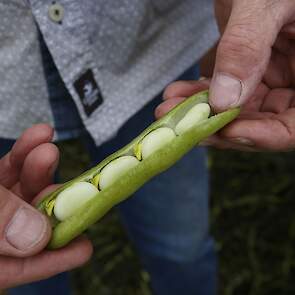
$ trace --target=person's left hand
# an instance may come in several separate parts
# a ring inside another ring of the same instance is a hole
[[[219,132],[201,144],[212,145],[218,148],[227,148],[248,151],[287,151],[292,150],[295,146],[295,90],[288,88],[280,88],[270,89],[262,82],[256,90],[254,94],[243,107],[242,111],[238,119],[228,125]],[[184,99],[198,92],[209,88],[210,80],[203,80],[201,81],[178,81],[171,84],[167,87],[164,93],[164,102],[158,106],[155,112],[156,117],[159,118]]]
[[[53,190],[52,183],[54,173],[58,163],[59,152],[56,146],[52,144],[53,130],[50,126],[43,124],[38,124],[26,130],[16,142],[9,153],[0,159],[0,275],[0,290],[31,282],[44,279],[79,266],[88,261],[92,253],[92,246],[89,240],[82,238],[77,239],[63,248],[52,251],[45,249],[51,235],[51,227],[48,218],[31,205],[36,203],[36,198],[42,198],[46,192]]]

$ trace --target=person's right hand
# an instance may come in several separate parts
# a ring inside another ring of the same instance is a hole
[[[215,112],[221,112],[233,107],[242,106],[242,112],[238,119],[227,126],[221,131],[207,140],[206,144],[221,148],[226,148],[250,151],[285,151],[294,150],[295,146],[295,14],[295,0],[215,0],[217,19],[222,36],[218,45],[213,77],[211,80],[186,82],[184,81],[176,82],[168,86],[164,93],[165,102],[156,109],[156,116],[160,117],[184,98],[204,89],[210,88],[209,95],[209,102]]]
[[[295,64],[295,0],[215,0],[216,12],[216,16],[221,34],[221,38],[218,45],[213,76],[210,86],[210,103],[216,112],[221,112],[233,107],[241,106],[247,104],[252,97],[257,94],[260,87],[263,83],[270,91],[275,90],[278,101],[284,96],[284,92],[281,96],[280,90],[294,90]]]
[[[54,251],[44,250],[50,238],[51,228],[48,219],[34,208],[31,204],[34,200],[50,190],[50,185],[58,162],[59,154],[58,149],[50,142],[53,135],[52,128],[44,124],[39,124],[25,131],[14,145],[11,151],[0,160],[0,278],[0,290],[26,283],[47,278],[56,274],[72,269],[85,263],[90,257],[92,253],[92,245],[87,239],[79,239],[74,241],[66,247]]]

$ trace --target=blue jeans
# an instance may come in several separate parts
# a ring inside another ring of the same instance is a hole
[[[206,151],[201,148],[193,150],[173,167],[155,178],[143,187],[131,198],[120,204],[118,208],[122,221],[142,260],[144,266],[151,276],[152,287],[155,295],[211,295],[216,294],[216,259],[213,240],[208,236],[208,175],[206,167]],[[96,163],[111,153],[127,143],[154,120],[153,112],[155,108],[161,101],[160,95],[124,124],[115,137],[97,148],[87,131],[82,132],[82,137],[93,162]],[[67,274],[61,274],[50,279],[22,286],[9,290],[9,295],[29,295],[46,294],[64,295],[71,294]],[[65,107],[60,105],[60,98],[51,102],[58,132],[66,138],[70,135],[69,117],[73,116],[75,124],[75,134],[84,128],[73,103],[62,88],[55,88],[59,93],[54,97],[64,97],[67,105],[67,122],[64,118]],[[7,150],[11,144],[10,140],[0,140],[1,153]],[[196,79],[195,70],[189,70],[180,79]]]
[[[128,231],[129,235],[142,259],[144,265],[150,274],[154,293],[158,295],[177,295],[181,294],[192,295],[209,295],[216,294],[216,260],[213,241],[208,235],[208,176],[206,166],[206,152],[202,147],[192,151],[174,166],[164,173],[156,177],[138,191],[133,197],[122,203],[118,207],[122,221]],[[111,152],[115,151],[129,142],[145,127],[153,121],[153,112],[155,108],[161,101],[159,96],[132,118],[120,129],[116,137],[97,149],[89,136],[84,140],[91,157],[95,162],[99,162]]]

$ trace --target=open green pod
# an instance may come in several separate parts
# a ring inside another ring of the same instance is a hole
[[[158,174],[166,170],[173,165],[200,142],[219,130],[238,116],[239,109],[232,109],[216,115],[212,114],[208,102],[208,91],[204,91],[190,97],[173,109],[159,120],[153,123],[131,142],[120,150],[109,156],[95,167],[87,171],[80,176],[66,183],[55,191],[46,196],[38,205],[38,209],[50,218],[53,229],[51,239],[48,246],[51,249],[62,247],[86,230],[90,226],[101,218],[114,206],[129,197],[145,183]]]

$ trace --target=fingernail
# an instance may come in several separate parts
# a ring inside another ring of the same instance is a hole
[[[9,243],[15,248],[22,250],[26,250],[32,247],[41,241],[46,231],[47,225],[45,219],[38,213],[34,211],[27,208],[20,208],[15,214],[10,222],[7,227],[6,232],[6,238]]]
[[[239,80],[233,77],[223,73],[217,73],[213,79],[210,89],[210,101],[214,109],[219,111],[223,111],[231,107],[238,106],[240,99],[242,91],[242,82]]]
[[[255,144],[250,140],[246,138],[239,137],[237,138],[231,138],[230,141],[234,143],[243,145],[248,146],[254,146]]]

